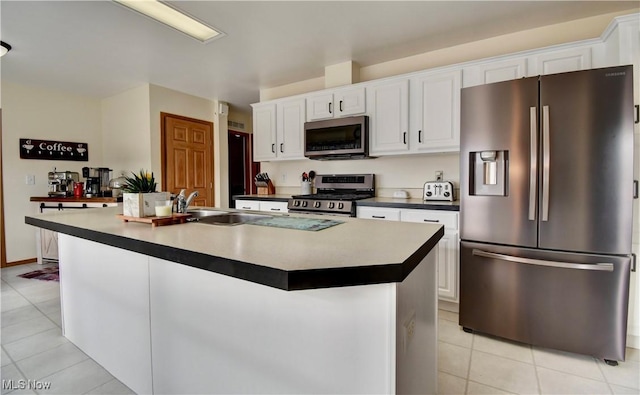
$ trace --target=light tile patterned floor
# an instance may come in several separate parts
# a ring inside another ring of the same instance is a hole
[[[441,394],[640,394],[640,350],[627,349],[627,361],[614,368],[591,357],[538,348],[481,335],[464,333],[457,323],[459,315],[440,309],[439,330],[439,366],[438,387]],[[18,278],[18,274],[41,268],[35,264],[2,269],[0,286],[2,314],[1,319],[1,376],[3,380],[36,380],[40,383],[52,383],[49,390],[2,390],[2,394],[130,394],[134,393],[61,335],[59,283]]]
[[[21,390],[2,387],[1,394],[133,394],[133,392],[61,335],[61,319],[59,283],[21,278],[16,275],[43,268],[39,265],[31,264],[2,269],[0,286],[1,324],[0,340],[1,346],[1,377],[4,383],[12,379],[15,386],[19,386],[19,380],[33,380],[42,385],[51,384],[49,389],[34,388]]]
[[[484,335],[466,333],[458,325],[458,314],[439,310],[439,365],[438,386],[440,394],[613,394],[640,394],[640,350],[627,348],[627,360],[614,367],[606,365],[603,361],[587,356],[540,348],[495,338]]]

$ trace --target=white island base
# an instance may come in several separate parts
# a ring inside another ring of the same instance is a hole
[[[59,239],[63,328],[65,336],[135,392],[142,394],[280,393],[364,393],[368,394],[399,393],[435,394],[437,390],[437,324],[436,249],[432,250],[403,282],[294,291],[286,291],[89,241],[60,233]]]

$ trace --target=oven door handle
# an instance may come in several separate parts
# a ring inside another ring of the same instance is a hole
[[[556,261],[553,261],[534,259],[489,252],[477,249],[472,249],[472,255],[482,257],[496,259],[511,262],[527,264],[538,266],[542,266],[558,268],[574,269],[579,270],[604,271],[612,272],[615,266],[611,263],[606,263],[584,264]]]

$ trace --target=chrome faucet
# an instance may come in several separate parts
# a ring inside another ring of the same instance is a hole
[[[182,189],[176,198],[176,212],[181,213],[186,213],[189,206],[192,203],[193,199],[199,195],[197,191],[192,192],[188,197],[185,197],[185,194],[186,190]]]

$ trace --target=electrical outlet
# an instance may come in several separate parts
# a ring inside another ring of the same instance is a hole
[[[412,339],[414,338],[415,334],[416,325],[415,320],[415,312],[412,312],[408,319],[405,320],[403,324],[404,333],[403,334],[403,350],[406,354],[409,345]]]
[[[35,175],[26,175],[25,180],[26,185],[35,185]]]
[[[285,183],[287,179],[287,175],[286,173],[282,173],[281,176],[281,182],[284,183]]]
[[[437,181],[442,181],[443,179],[443,171],[439,170],[435,172],[436,180]]]

